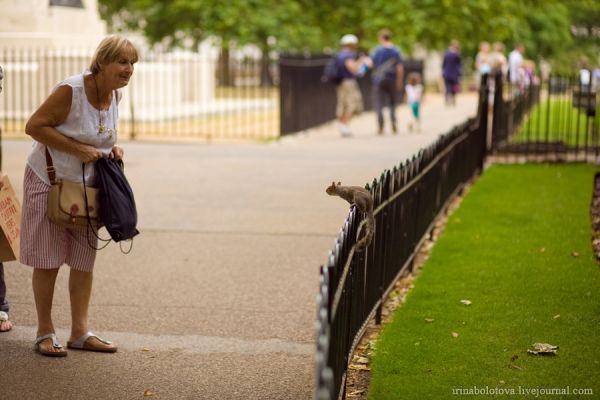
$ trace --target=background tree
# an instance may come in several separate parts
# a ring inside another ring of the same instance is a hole
[[[600,36],[600,2],[593,0],[330,0],[234,0],[227,2],[212,0],[99,0],[101,16],[115,29],[128,29],[142,32],[151,44],[158,43],[169,46],[195,47],[201,40],[210,37],[218,38],[221,48],[219,83],[229,84],[229,52],[230,48],[252,44],[261,49],[262,58],[261,84],[272,82],[268,73],[269,55],[273,50],[289,52],[319,52],[338,48],[339,37],[347,33],[355,33],[360,39],[364,51],[376,45],[376,31],[389,27],[394,33],[394,40],[408,54],[417,43],[430,50],[444,50],[451,39],[460,40],[464,55],[474,56],[480,41],[502,41],[509,49],[518,41],[526,45],[526,57],[536,60],[545,59],[553,62],[556,66],[572,67],[573,60],[578,60],[585,54],[592,63],[598,63],[598,43]]]

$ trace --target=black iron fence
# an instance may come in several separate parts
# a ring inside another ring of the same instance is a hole
[[[334,84],[322,81],[323,70],[330,59],[331,55],[288,55],[280,55],[279,63],[280,79],[280,126],[282,135],[293,133],[311,128],[335,119],[336,99],[336,88]],[[362,93],[364,110],[373,110],[373,104],[371,73],[370,71],[357,81]],[[423,60],[407,59],[404,63],[405,72],[404,77],[406,78],[410,72],[418,72],[423,75]]]
[[[334,84],[321,82],[321,77],[325,66],[331,57],[324,55],[302,56],[282,55],[279,60],[280,82],[280,126],[282,135],[301,131],[327,122],[335,118],[336,97]]]
[[[123,97],[120,108],[120,120],[119,133],[121,137],[142,139],[169,140],[185,139],[212,140],[228,139],[254,140],[279,136],[279,121],[278,88],[274,86],[263,86],[265,70],[259,52],[230,51],[226,61],[209,48],[198,52],[168,52],[142,51],[130,83],[123,91]],[[56,84],[67,77],[82,72],[89,64],[94,50],[54,49],[2,49],[0,53],[0,62],[5,72],[4,89],[0,101],[0,126],[5,136],[23,136],[25,121],[48,95]],[[269,72],[273,81],[278,81],[278,69],[273,65]]]
[[[496,76],[494,85],[495,89],[493,115],[493,126],[491,134],[494,153],[504,156],[513,156],[545,160],[585,160],[599,156],[600,144],[598,136],[599,127],[598,115],[598,88],[591,84],[582,84],[580,78],[551,76],[545,81],[537,82],[525,87],[519,87],[503,81],[502,76]]]
[[[329,255],[327,264],[321,267],[317,325],[316,380],[316,398],[321,400],[345,397],[345,381],[349,358],[370,319],[374,316],[379,323],[383,301],[399,276],[412,268],[416,252],[425,238],[430,234],[436,217],[445,211],[448,203],[461,188],[481,170],[486,152],[486,136],[488,99],[487,86],[482,84],[478,116],[454,128],[416,156],[384,173],[368,187],[373,195],[376,221],[376,232],[372,242],[365,252],[355,253],[355,244],[363,226],[363,217],[356,208],[352,208]]]

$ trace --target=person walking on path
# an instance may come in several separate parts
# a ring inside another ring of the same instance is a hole
[[[402,90],[403,82],[403,62],[400,50],[392,43],[391,39],[392,33],[387,29],[383,29],[378,34],[379,46],[372,52],[371,57],[373,69],[372,73],[373,93],[378,125],[378,134],[383,134],[384,130],[384,123],[383,108],[387,100],[389,106],[392,131],[394,134],[398,132],[397,127],[397,123],[395,111],[397,103],[397,91]]]
[[[519,95],[523,89],[524,81],[524,76],[523,65],[524,61],[523,56],[525,48],[522,44],[518,43],[513,51],[509,54],[508,63],[508,68],[509,80],[511,84],[513,91],[513,96]]]
[[[411,110],[413,120],[409,123],[408,128],[411,133],[414,127],[417,132],[421,132],[420,117],[420,107],[422,100],[424,88],[422,84],[421,75],[416,72],[408,74],[407,80],[406,91],[407,102]]]
[[[115,144],[117,139],[119,89],[128,84],[138,58],[137,52],[130,40],[114,34],[102,40],[95,52],[89,70],[66,79],[59,83],[47,99],[34,113],[27,122],[25,130],[35,141],[27,161],[24,180],[22,215],[20,262],[33,268],[32,285],[38,320],[38,328],[35,349],[42,355],[55,357],[68,355],[57,339],[51,316],[54,287],[59,269],[64,263],[70,266],[69,287],[72,323],[70,339],[67,343],[67,348],[114,353],[118,348],[112,343],[102,339],[88,330],[88,311],[91,294],[97,243],[97,236],[85,229],[67,228],[51,223],[46,215],[50,182],[47,167],[47,156],[53,160],[56,177],[63,180],[82,183],[82,163],[86,163],[84,171],[86,183],[93,187],[96,178],[93,162],[102,157],[122,159],[124,150]]]
[[[495,42],[493,45],[493,49],[489,56],[490,62],[491,72],[494,74],[500,74],[505,76],[507,72],[507,60],[505,54],[505,47],[503,43],[499,42]]]
[[[481,83],[481,77],[491,72],[491,61],[490,44],[484,41],[480,43],[478,52],[476,56],[475,62],[476,76],[476,84],[478,88]]]
[[[456,105],[455,97],[459,90],[460,86],[460,81],[462,74],[462,62],[459,50],[459,42],[453,39],[443,57],[442,71],[445,87],[445,93],[446,105]]]
[[[363,109],[363,99],[357,81],[357,77],[363,74],[368,65],[367,59],[363,58],[357,59],[356,49],[358,44],[358,38],[352,34],[347,34],[342,37],[340,42],[342,49],[336,56],[341,81],[336,90],[337,100],[336,113],[338,120],[337,128],[343,138],[352,136],[352,131],[350,127],[350,122],[353,116],[361,113]]]
[[[8,311],[9,313],[9,306],[8,302],[6,298],[6,286],[4,276],[4,267],[2,262],[0,262],[0,333],[10,331],[12,328],[12,324],[9,318]],[[2,93],[3,86],[2,85],[4,76],[2,67],[0,65],[0,93]],[[3,185],[2,179],[3,175],[0,170],[0,189],[2,189]]]

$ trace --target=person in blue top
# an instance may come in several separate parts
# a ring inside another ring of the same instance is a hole
[[[363,109],[363,99],[356,78],[363,75],[367,66],[368,61],[363,57],[357,59],[356,48],[358,44],[358,38],[352,34],[347,34],[342,37],[340,41],[342,49],[336,56],[341,81],[336,90],[337,100],[336,115],[338,119],[337,127],[342,137],[349,137],[353,135],[349,124],[353,116],[359,114]]]
[[[453,39],[443,57],[442,72],[445,85],[445,93],[446,105],[455,105],[455,94],[459,91],[460,79],[462,75],[462,62],[459,50],[459,42]]]
[[[387,100],[389,103],[391,124],[393,133],[397,133],[397,123],[395,114],[395,110],[397,102],[397,92],[403,89],[403,61],[400,50],[391,42],[392,32],[387,29],[383,29],[378,34],[379,45],[371,54],[372,68],[373,92],[378,124],[378,133],[383,135],[384,125],[383,108]]]

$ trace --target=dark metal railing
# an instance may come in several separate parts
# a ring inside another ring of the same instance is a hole
[[[596,85],[588,84],[584,85],[579,78],[555,76],[550,76],[547,80],[535,83],[519,90],[515,93],[513,85],[503,81],[502,76],[496,76],[494,86],[496,90],[494,97],[492,138],[494,154],[504,156],[523,156],[532,160],[578,160],[583,161],[598,157],[600,146],[598,135],[599,128],[598,113],[598,91]]]
[[[373,195],[376,223],[376,232],[373,240],[365,252],[359,253],[355,250],[357,238],[363,229],[363,216],[352,206],[337,239],[334,248],[330,251],[327,263],[320,268],[320,287],[318,301],[316,369],[316,398],[320,400],[345,398],[345,379],[350,356],[362,335],[369,320],[375,316],[376,323],[380,323],[383,301],[400,275],[412,269],[416,252],[425,239],[430,235],[436,217],[445,211],[449,201],[482,169],[485,155],[488,100],[487,85],[483,84],[481,88],[478,116],[454,128],[410,160],[383,172],[380,178],[367,187]]]

